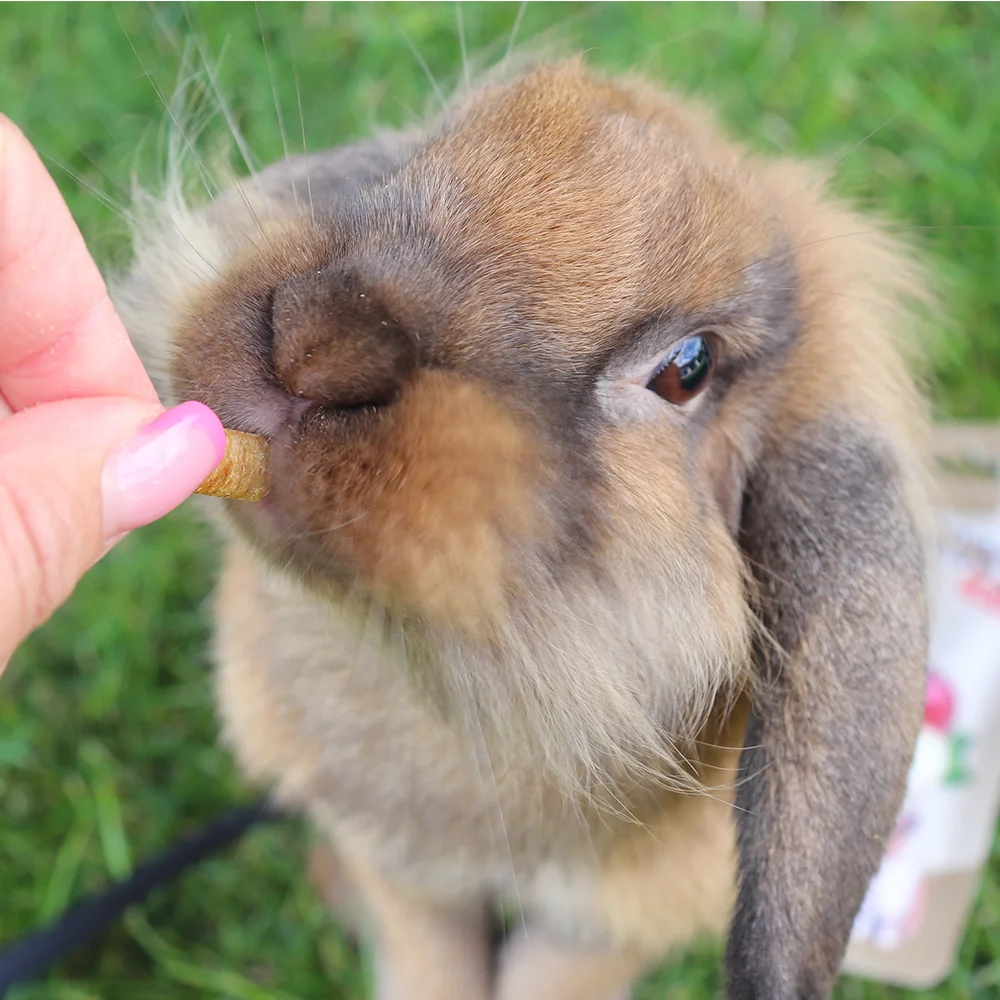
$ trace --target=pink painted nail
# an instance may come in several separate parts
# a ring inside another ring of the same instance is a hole
[[[163,414],[114,451],[106,461],[102,474],[102,485],[105,537],[110,539],[132,529],[151,522],[167,513],[187,498],[220,463],[225,453],[226,441],[224,428],[215,413],[201,402],[187,401]]]

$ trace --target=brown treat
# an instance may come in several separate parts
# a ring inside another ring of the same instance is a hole
[[[197,489],[196,493],[231,499],[258,501],[266,496],[270,488],[269,440],[262,436],[226,429],[226,452],[221,464]]]

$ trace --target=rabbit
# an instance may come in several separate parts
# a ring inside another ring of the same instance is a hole
[[[279,162],[195,209],[166,196],[155,233],[137,236],[132,270],[113,289],[118,307],[167,400],[201,399],[230,427],[270,439],[274,485],[262,504],[214,500],[227,548],[214,605],[216,680],[223,735],[247,777],[310,818],[328,846],[313,859],[315,876],[371,937],[378,1000],[610,1000],[623,997],[651,966],[702,938],[727,936],[726,973],[729,1000],[816,1000],[831,992],[855,915],[894,824],[921,719],[927,634],[927,415],[907,356],[925,280],[906,249],[826,193],[824,172],[804,162],[762,159],[724,136],[708,110],[635,78],[605,79],[574,57],[482,81],[426,127]]]

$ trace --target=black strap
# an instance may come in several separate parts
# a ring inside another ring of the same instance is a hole
[[[189,867],[238,840],[256,823],[281,818],[264,797],[252,805],[228,810],[204,827],[182,838],[160,854],[136,867],[128,877],[97,894],[83,898],[53,923],[5,946],[0,952],[0,997],[4,997],[12,985],[41,976],[56,962],[73,950],[90,942],[110,930],[127,908],[142,901],[158,886],[175,879]]]

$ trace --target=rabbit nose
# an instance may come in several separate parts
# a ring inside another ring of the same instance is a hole
[[[391,403],[417,363],[417,341],[354,273],[329,268],[286,280],[274,292],[272,311],[274,369],[280,382],[291,395],[332,407],[353,407]]]

